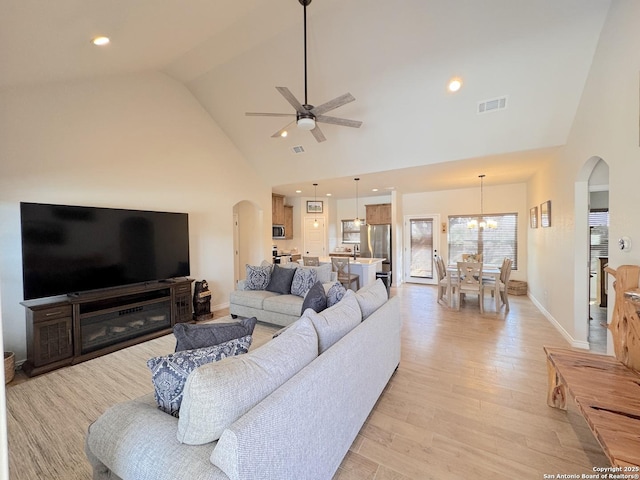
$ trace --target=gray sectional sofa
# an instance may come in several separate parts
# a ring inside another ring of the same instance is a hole
[[[94,470],[94,479],[155,480],[290,480],[330,480],[337,469],[399,363],[401,321],[397,297],[387,300],[385,286],[379,281],[356,292],[348,291],[340,302],[318,314],[307,308],[302,317],[275,338],[248,353],[196,368],[187,379],[179,419],[158,410],[151,395],[111,407],[89,427],[85,450]]]

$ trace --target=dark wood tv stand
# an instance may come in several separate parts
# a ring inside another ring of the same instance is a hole
[[[170,333],[176,323],[193,321],[191,287],[192,279],[180,278],[164,281],[147,283],[109,289],[21,302],[26,309],[27,359],[22,368],[29,377],[90,359]]]

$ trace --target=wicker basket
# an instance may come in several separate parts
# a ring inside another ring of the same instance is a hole
[[[507,291],[509,295],[526,295],[528,286],[526,281],[510,280],[508,286]]]
[[[15,373],[15,356],[13,352],[4,352],[4,358],[5,380],[5,384],[7,384],[13,380]]]

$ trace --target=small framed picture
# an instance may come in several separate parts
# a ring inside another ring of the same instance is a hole
[[[323,213],[323,201],[307,201],[307,213]]]
[[[530,209],[530,227],[533,228],[537,228],[538,226],[538,207],[536,206]]]
[[[541,210],[540,211],[540,223],[542,227],[551,227],[551,200],[545,202],[540,205]]]

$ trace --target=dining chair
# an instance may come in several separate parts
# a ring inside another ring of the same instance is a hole
[[[505,310],[509,312],[508,293],[508,285],[512,264],[512,260],[506,257],[505,257],[500,268],[500,275],[497,285],[494,278],[483,278],[483,284],[484,290],[491,291],[492,298],[495,294],[500,295],[501,304],[505,306]]]
[[[347,289],[351,288],[351,284],[355,283],[356,287],[355,289],[356,291],[360,289],[360,279],[358,274],[352,274],[350,270],[350,257],[331,257],[332,265],[332,270],[337,273],[337,280]]]
[[[438,255],[435,259],[436,267],[436,271],[438,279],[438,303],[444,300],[445,294],[449,300],[455,291],[457,280],[456,278],[448,278],[448,274],[447,272],[446,265],[442,257]],[[451,285],[451,290],[453,291],[448,291],[449,285]]]
[[[482,253],[470,254],[471,253],[464,254],[463,252],[462,257],[462,261],[465,262],[483,262],[483,255]]]
[[[457,292],[457,309],[460,310],[462,295],[471,294],[477,294],[481,313],[484,313],[484,295],[482,273],[482,262],[457,262],[458,279]]]
[[[320,265],[319,261],[319,257],[315,256],[303,256],[303,265],[306,266],[318,266]]]

